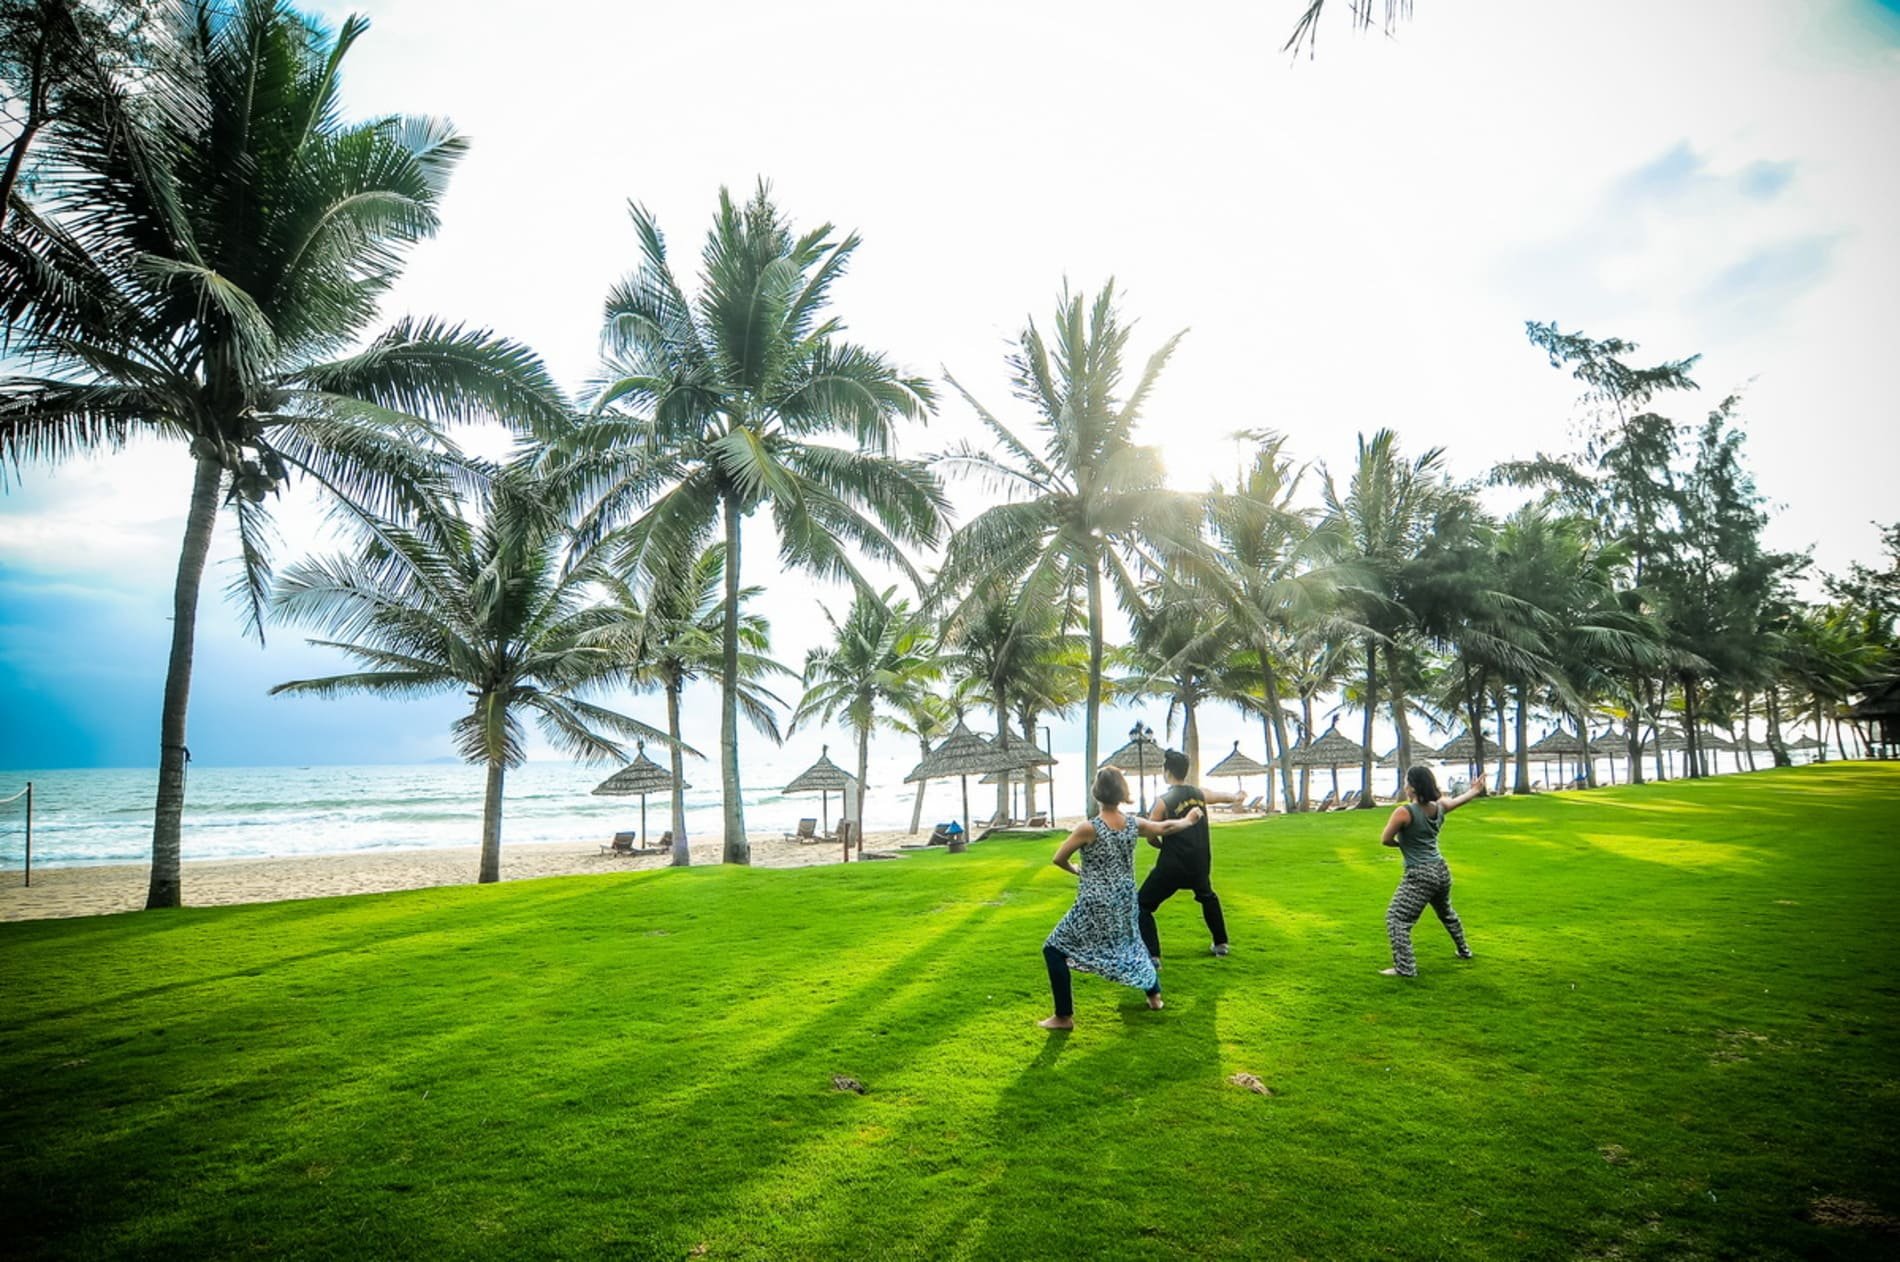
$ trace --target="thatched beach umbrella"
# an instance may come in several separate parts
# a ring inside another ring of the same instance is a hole
[[[1339,733],[1336,717],[1327,732],[1309,745],[1304,743],[1292,753],[1294,765],[1312,768],[1327,767],[1331,772],[1333,796],[1336,803],[1338,799],[1337,769],[1341,765],[1349,765],[1362,762],[1365,752],[1364,746]]]
[[[1213,767],[1203,773],[1206,778],[1224,777],[1239,780],[1255,775],[1268,776],[1268,768],[1240,752],[1236,739],[1232,752]]]
[[[952,732],[905,777],[905,784],[951,777],[958,777],[962,783],[963,823],[966,842],[970,835],[968,776],[1019,770],[1029,762],[1033,747],[1013,745],[1005,752],[959,720]],[[1033,753],[1042,758],[1040,750]]]
[[[1453,738],[1435,751],[1434,757],[1438,761],[1469,764],[1478,760],[1477,741],[1472,732],[1466,731]],[[1509,757],[1508,753],[1495,738],[1486,737],[1484,747],[1485,759],[1502,756]]]
[[[1562,728],[1556,728],[1540,740],[1527,747],[1527,754],[1536,757],[1548,777],[1548,766],[1551,759],[1556,759],[1561,773],[1565,759],[1570,758],[1581,760],[1583,753],[1583,744],[1574,733]]]
[[[1141,724],[1139,734],[1109,755],[1101,760],[1100,766],[1112,766],[1125,773],[1136,772],[1145,797],[1145,776],[1151,773],[1160,775],[1165,749],[1152,739],[1151,729]]]
[[[787,794],[817,791],[821,793],[821,823],[825,832],[829,835],[828,810],[829,793],[835,791],[841,793],[841,807],[844,792],[854,784],[853,778],[828,758],[828,744],[822,747],[820,759],[796,777],[780,791]]]
[[[672,773],[644,755],[644,742],[638,742],[635,761],[603,781],[592,790],[592,796],[639,796],[641,803],[640,845],[642,849],[646,849],[646,829],[647,797],[650,793],[670,791],[675,785]],[[681,781],[678,787],[683,790],[690,789],[691,785]]]

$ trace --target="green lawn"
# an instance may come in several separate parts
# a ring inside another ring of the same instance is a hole
[[[1191,898],[1162,910],[1167,1010],[1150,1014],[1137,992],[1078,976],[1076,1031],[1048,1036],[1032,1023],[1049,1011],[1039,945],[1071,897],[1046,840],[984,843],[967,854],[807,871],[662,871],[0,927],[0,1237],[14,1256],[973,1257],[1562,1257],[1893,1255],[1900,1247],[1900,983],[1892,969],[1900,875],[1900,766],[1847,764],[1651,788],[1474,803],[1446,826],[1458,904],[1479,959],[1459,964],[1430,913],[1418,929],[1420,979],[1386,979],[1382,910],[1400,869],[1370,813],[1283,819],[1216,830],[1216,874],[1236,948],[1212,960]],[[1226,1081],[1244,1070],[1272,1088],[1260,1097]],[[839,1073],[869,1085],[865,1095],[833,1089]]]

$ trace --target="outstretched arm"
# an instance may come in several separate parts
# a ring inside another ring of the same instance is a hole
[[[1094,839],[1093,826],[1086,822],[1072,831],[1061,844],[1052,861],[1054,865],[1073,875],[1080,874],[1070,861],[1071,856],[1082,846],[1091,843]]]
[[[1223,802],[1236,805],[1244,804],[1248,800],[1244,791],[1238,791],[1231,793],[1204,792],[1204,797],[1210,802]]]
[[[1140,835],[1154,840],[1185,829],[1202,818],[1202,809],[1198,806],[1190,809],[1186,816],[1173,820],[1159,821],[1137,817],[1136,821]]]
[[[1488,796],[1488,789],[1486,783],[1481,779],[1468,787],[1464,793],[1451,797],[1442,799],[1442,811],[1449,812],[1456,809],[1477,797]]]
[[[1154,821],[1165,821],[1168,817],[1170,808],[1165,793],[1155,799],[1151,805],[1148,819]],[[1158,833],[1149,834],[1145,830],[1141,833],[1155,849],[1162,849],[1162,837],[1166,834]]]

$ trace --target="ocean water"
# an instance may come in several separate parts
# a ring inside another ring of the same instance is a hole
[[[182,846],[185,860],[246,858],[479,844],[485,777],[483,768],[458,764],[286,767],[194,767],[189,774]],[[157,771],[146,769],[0,770],[0,798],[34,783],[33,861],[37,866],[149,861]],[[591,790],[615,768],[532,762],[509,772],[504,786],[503,845],[539,842],[603,843],[615,832],[640,828],[640,798],[591,796]],[[746,827],[753,833],[794,829],[800,817],[822,814],[818,794],[786,796],[779,789],[816,759],[812,750],[794,762],[775,750],[742,766]],[[916,790],[901,781],[919,757],[914,743],[884,739],[872,752],[866,803],[867,831],[908,828]],[[685,801],[689,837],[715,836],[723,830],[717,764],[688,762]],[[23,858],[22,802],[0,806],[0,869],[17,870]],[[961,814],[960,787],[951,781],[934,783],[927,790],[922,828]],[[670,826],[670,802],[661,794],[647,798],[647,832],[655,838]],[[995,789],[970,782],[972,814],[983,819],[995,808]],[[838,819],[839,794],[829,797],[828,819]],[[1076,800],[1075,788],[1058,783],[1058,794]]]

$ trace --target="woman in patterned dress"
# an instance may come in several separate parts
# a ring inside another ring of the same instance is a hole
[[[1163,1008],[1155,965],[1139,936],[1137,891],[1134,880],[1134,854],[1140,837],[1162,837],[1189,827],[1202,817],[1198,806],[1180,818],[1163,822],[1125,817],[1119,807],[1130,799],[1124,776],[1112,767],[1098,771],[1092,794],[1100,810],[1066,838],[1054,857],[1053,864],[1079,877],[1075,904],[1051,933],[1043,948],[1054,1001],[1054,1015],[1038,1023],[1045,1029],[1073,1029],[1070,968],[1093,973],[1144,990],[1150,1009]],[[1084,864],[1079,871],[1069,861],[1080,850]]]

